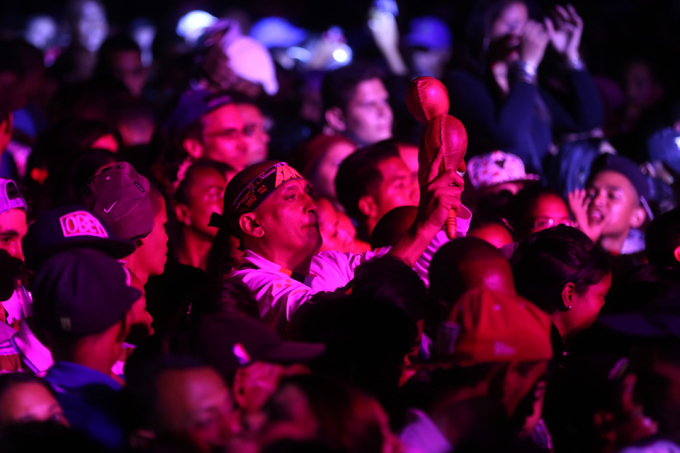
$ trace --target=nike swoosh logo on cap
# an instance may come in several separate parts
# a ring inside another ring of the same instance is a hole
[[[116,200],[108,209],[104,209],[105,214],[106,213],[109,213],[112,208],[114,207],[117,202]]]

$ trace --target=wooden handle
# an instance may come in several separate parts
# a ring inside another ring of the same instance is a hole
[[[445,222],[445,231],[448,239],[452,240],[456,238],[456,212],[453,210],[451,210],[448,217]]]

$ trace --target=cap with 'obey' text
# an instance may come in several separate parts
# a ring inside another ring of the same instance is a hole
[[[139,175],[130,163],[122,162],[105,168],[90,179],[85,190],[83,202],[86,207],[105,221],[117,237],[130,240],[141,238],[150,234],[154,226],[154,218],[150,195],[150,182],[143,176]]]
[[[32,289],[34,313],[41,326],[56,335],[77,338],[100,333],[123,320],[133,303],[141,297],[142,292],[126,285],[126,275],[121,264],[98,250],[80,248],[65,251],[55,254],[44,262],[36,274]]]
[[[115,237],[105,221],[78,205],[67,205],[42,212],[28,230],[22,241],[22,246],[27,267],[35,271],[44,260],[57,252],[74,248],[92,248],[103,252],[112,258],[119,259],[132,254],[136,248],[133,242]]]

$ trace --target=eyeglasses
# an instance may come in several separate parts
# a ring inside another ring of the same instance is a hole
[[[541,230],[553,227],[559,225],[574,226],[573,222],[569,219],[564,219],[560,221],[556,221],[555,219],[547,217],[537,217],[534,221],[533,228],[534,226],[534,230]]]

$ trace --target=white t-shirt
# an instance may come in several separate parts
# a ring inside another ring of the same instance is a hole
[[[261,316],[273,316],[280,327],[290,320],[297,309],[317,292],[331,292],[348,284],[354,277],[354,271],[360,264],[376,257],[385,255],[391,248],[386,247],[358,254],[344,253],[333,251],[320,252],[311,260],[310,275],[296,280],[289,271],[249,250],[245,251],[240,268],[232,273],[232,277],[244,283],[253,293],[259,305]],[[448,241],[445,232],[440,230],[416,263],[413,268],[427,285],[428,281],[427,276],[430,263],[437,250]],[[472,213],[463,205],[455,226],[457,237],[464,237],[469,229]]]

